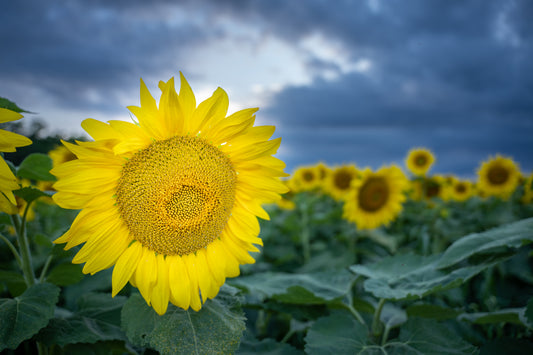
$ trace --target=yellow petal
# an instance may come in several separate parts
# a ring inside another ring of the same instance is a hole
[[[186,267],[181,256],[167,256],[166,259],[169,271],[169,280],[171,295],[170,299],[173,304],[186,310],[189,308],[191,297],[191,284]]]
[[[194,94],[190,86],[182,73],[180,71],[180,80],[181,84],[179,94],[179,99],[184,121],[184,131],[185,133],[189,132],[190,128],[188,123],[191,121],[193,113],[196,108],[196,102]]]
[[[190,127],[190,134],[194,135],[201,131],[204,135],[211,127],[224,118],[227,112],[229,101],[226,93],[222,88],[217,88],[211,97],[199,104],[193,114]]]
[[[194,254],[181,256],[187,270],[190,282],[190,306],[193,310],[198,311],[201,309],[202,304],[202,300],[200,299],[199,290],[198,274],[196,268],[195,258]]]
[[[14,111],[8,109],[2,108],[0,108],[0,123],[3,123],[17,120],[23,118],[23,115]]]
[[[155,253],[147,248],[143,248],[143,254],[140,259],[135,272],[133,276],[135,279],[135,283],[139,290],[141,294],[149,306],[151,303],[152,292],[157,280],[157,263]]]
[[[207,298],[212,299],[217,295],[219,288],[216,284],[211,274],[210,269],[207,262],[206,257],[205,249],[201,249],[196,252],[196,264],[200,289],[202,297],[203,302],[205,302]]]
[[[83,121],[82,120],[81,127],[95,140],[118,139],[122,136],[117,132],[109,125],[103,122],[90,118]]]
[[[218,287],[220,287],[224,284],[226,275],[225,276],[226,263],[225,259],[224,250],[219,244],[222,242],[218,239],[208,245],[206,249],[206,258],[211,273]]]
[[[28,138],[19,134],[4,130],[0,130],[0,151],[5,152],[16,152],[16,147],[20,147],[29,145],[33,142]]]
[[[178,96],[175,90],[174,82],[174,78],[172,78],[166,83],[160,83],[160,87],[162,91],[159,107],[160,116],[162,120],[162,123],[165,127],[165,131],[167,135],[167,138],[183,134],[183,123],[184,119]]]
[[[119,293],[120,291],[126,284],[133,274],[137,266],[142,255],[142,247],[141,243],[137,242],[133,242],[124,252],[119,258],[116,263],[113,270],[112,279],[112,297]]]
[[[151,302],[154,309],[159,315],[163,315],[166,311],[168,307],[170,290],[169,287],[169,272],[165,258],[161,253],[156,256],[157,264],[157,282],[154,287],[152,293]]]

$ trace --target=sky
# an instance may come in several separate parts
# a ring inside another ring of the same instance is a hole
[[[158,82],[184,74],[197,96],[197,102],[207,98],[219,85],[228,93],[230,101],[229,113],[248,107],[259,107],[256,124],[277,126],[275,137],[283,137],[277,157],[285,161],[289,173],[299,166],[324,162],[332,166],[351,163],[375,169],[393,163],[402,165],[409,149],[420,146],[430,149],[437,158],[432,172],[474,177],[481,162],[496,154],[512,157],[528,175],[533,168],[533,0],[360,0],[354,1],[298,0],[191,0],[187,1],[95,0],[4,1],[0,15],[0,97],[5,97],[34,114],[26,114],[25,120],[39,119],[46,123],[50,134],[83,135],[80,123],[86,118],[131,120],[126,106],[139,105],[139,78],[143,79],[155,97],[159,97]]]

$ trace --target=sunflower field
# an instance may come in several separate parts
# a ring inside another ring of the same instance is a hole
[[[29,154],[14,164],[9,154],[35,143],[24,135],[0,129],[0,151],[6,153],[0,163],[0,353],[5,354],[523,354],[533,353],[533,178],[511,158],[496,153],[472,168],[475,179],[430,173],[439,160],[427,147],[412,147],[401,165],[387,165],[375,170],[351,164],[331,166],[322,161],[284,173],[284,163],[274,156],[280,143],[271,126],[254,126],[255,109],[246,109],[227,116],[227,96],[221,88],[199,105],[181,73],[181,88],[176,92],[173,79],[160,83],[161,97],[158,105],[141,80],[141,106],[128,107],[137,119],[130,122],[86,120],[81,125],[93,139],[57,141],[55,148]],[[25,112],[4,98],[0,103],[0,123],[20,120]]]

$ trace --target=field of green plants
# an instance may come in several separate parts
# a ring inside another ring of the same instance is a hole
[[[15,192],[18,214],[0,213],[0,351],[4,354],[229,354],[533,354],[533,210],[531,176],[520,177],[519,184],[506,196],[489,196],[473,189],[465,200],[452,198],[444,192],[455,179],[435,179],[442,185],[434,186],[431,174],[406,176],[398,203],[400,210],[386,212],[384,222],[370,228],[360,228],[346,214],[346,198],[340,198],[320,183],[324,176],[312,183],[287,179],[291,189],[279,203],[264,206],[271,219],[260,221],[263,244],[253,256],[255,264],[241,265],[240,276],[227,279],[215,298],[207,300],[200,311],[181,309],[171,304],[164,315],[158,315],[145,301],[137,289],[129,284],[115,297],[111,296],[112,267],[92,275],[82,273],[83,265],[71,263],[80,246],[64,251],[64,244],[52,243],[69,229],[78,211],[62,209],[51,200],[49,186],[56,179],[49,172],[54,163],[47,151],[29,155],[19,164],[10,164],[22,187]],[[430,194],[428,187],[441,187],[442,193]],[[360,185],[359,202],[364,193]],[[416,194],[416,184],[423,188]]]

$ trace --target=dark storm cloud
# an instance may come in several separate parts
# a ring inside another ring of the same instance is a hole
[[[497,152],[513,156],[527,172],[533,170],[533,99],[532,42],[533,24],[525,14],[533,14],[532,2],[524,1],[382,1],[375,12],[364,2],[343,2],[335,4],[335,9],[329,9],[330,3],[315,1],[299,13],[294,6],[283,3],[268,7],[262,2],[224,1],[226,10],[263,20],[269,28],[284,38],[298,39],[317,31],[336,40],[341,39],[354,58],[367,58],[374,64],[370,74],[350,73],[335,81],[316,79],[311,85],[287,88],[276,96],[266,113],[280,119],[281,136],[286,129],[285,143],[292,148],[286,159],[293,164],[312,163],[313,158],[338,162],[354,161],[376,167],[385,161],[401,161],[410,147],[422,145],[432,148],[440,158],[437,170],[473,175],[480,161]],[[309,62],[310,67],[317,67],[317,62]]]
[[[4,48],[0,57],[0,75],[4,82],[9,81],[40,87],[45,90],[53,97],[61,98],[61,105],[81,108],[91,104],[87,99],[87,91],[92,89],[105,96],[112,95],[125,86],[136,87],[142,74],[178,68],[181,53],[175,48],[200,43],[203,37],[202,31],[190,24],[171,24],[157,19],[164,19],[165,9],[154,6],[147,8],[122,8],[85,1],[10,1],[2,5],[0,16],[0,41]]]

